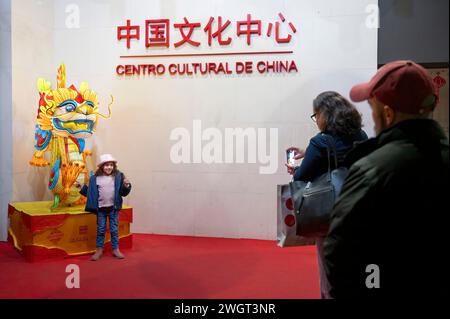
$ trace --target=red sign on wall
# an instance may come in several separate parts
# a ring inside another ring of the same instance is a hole
[[[145,32],[145,47],[170,47],[170,19],[145,20],[144,26]],[[205,33],[208,46],[212,46],[212,39],[217,40],[218,44],[222,46],[226,46],[231,44],[233,39],[230,37],[223,38],[223,33],[231,26],[231,21],[218,16],[216,26],[214,26],[215,17],[210,17],[206,25],[204,26],[203,31]],[[195,30],[202,30],[202,26],[200,22],[194,22],[184,17],[183,22],[178,22],[173,24],[174,29],[178,31],[180,39],[172,44],[175,48],[187,43],[196,47],[200,46],[202,38],[194,35]],[[259,36],[263,35],[262,20],[253,18],[251,14],[247,14],[245,19],[240,21],[236,21],[236,36],[245,38],[248,46],[251,46],[252,36]],[[298,32],[292,22],[287,23],[290,30],[289,34],[282,35],[280,28],[281,24],[286,22],[284,15],[279,12],[278,17],[280,21],[272,22],[268,23],[265,36],[272,37],[273,25],[275,25],[274,39],[278,43],[289,43],[292,38],[292,33]],[[127,49],[131,49],[131,40],[141,40],[141,25],[131,25],[131,21],[127,20],[125,25],[117,26],[117,39],[120,41],[125,40]]]

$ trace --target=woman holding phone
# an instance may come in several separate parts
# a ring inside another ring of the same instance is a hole
[[[296,160],[303,159],[299,166],[295,166],[292,162],[285,164],[289,174],[293,175],[293,181],[312,181],[328,171],[328,162],[327,149],[330,143],[334,143],[338,160],[338,167],[344,166],[344,157],[353,147],[355,143],[361,142],[367,140],[367,134],[361,129],[362,125],[362,119],[360,114],[354,106],[346,99],[337,92],[328,91],[320,94],[313,100],[313,112],[311,118],[317,125],[320,132],[310,140],[305,151],[297,147],[291,147],[287,150],[288,154],[293,152]],[[323,265],[323,245],[324,237],[316,238],[320,283],[321,299],[329,298],[329,285]],[[335,169],[334,161],[331,161],[331,170]]]

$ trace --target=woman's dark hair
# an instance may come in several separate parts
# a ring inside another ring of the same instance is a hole
[[[100,176],[105,175],[103,171],[103,168],[105,164],[109,163],[110,162],[106,162],[99,167],[98,168],[95,173],[95,176]],[[113,170],[111,174],[113,176],[115,176],[119,171],[115,162],[111,162],[113,163]]]
[[[362,120],[361,115],[352,103],[338,93],[331,91],[320,93],[313,101],[313,109],[315,113],[320,113],[320,116],[325,119],[325,130],[342,137],[352,137],[362,128]]]

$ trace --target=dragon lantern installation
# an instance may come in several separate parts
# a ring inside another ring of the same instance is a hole
[[[98,113],[98,98],[96,92],[89,89],[86,82],[81,83],[79,90],[73,85],[67,88],[65,87],[66,77],[64,63],[58,68],[57,81],[57,89],[51,89],[51,83],[42,78],[38,78],[37,85],[40,96],[35,136],[35,152],[30,164],[34,166],[44,167],[50,165],[51,170],[48,186],[54,196],[52,209],[60,207],[80,205],[85,203],[86,198],[80,195],[76,184],[88,184],[89,176],[86,161],[87,156],[92,155],[91,151],[85,149],[85,139],[91,137],[96,128],[99,116],[110,118],[111,112],[110,107],[114,98],[108,106],[108,117]],[[47,161],[44,157],[46,151],[51,151],[51,161]]]

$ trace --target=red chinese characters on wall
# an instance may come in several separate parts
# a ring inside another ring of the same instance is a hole
[[[127,48],[129,49],[130,47],[130,40],[135,39],[139,40],[140,38],[140,26],[137,25],[133,26],[130,25],[130,20],[127,20],[127,22],[126,26],[119,26],[117,29],[117,38],[119,41],[125,39],[127,44]],[[123,33],[125,30],[125,34]]]
[[[200,22],[191,22],[188,18],[184,17],[183,21],[173,24],[174,29],[179,33],[179,40],[172,44],[176,48],[188,44],[195,47],[200,46],[202,37],[194,33],[197,29],[201,30],[205,33],[208,47],[212,45],[213,40],[217,42],[220,46],[225,46],[230,45],[233,39],[229,35],[233,34],[230,31],[228,36],[224,34],[231,29],[231,21],[218,16],[216,21],[215,17],[210,17],[203,30]],[[153,47],[170,47],[170,19],[156,19],[154,20],[146,20],[144,25],[145,29],[145,44],[146,48]],[[236,21],[236,36],[244,38],[249,47],[252,43],[252,38],[261,36],[263,33],[263,24],[261,20],[253,18],[251,14],[247,14],[245,20]],[[272,37],[273,26],[275,26],[274,38],[277,43],[290,43],[292,36],[297,30],[292,22],[287,22],[283,14],[279,12],[278,17],[280,21],[267,23],[267,30],[265,33],[268,37]],[[127,20],[125,25],[117,27],[117,39],[120,41],[125,40],[127,49],[130,49],[132,40],[140,40],[140,25],[131,25],[131,21]],[[288,27],[286,34],[282,34],[281,27],[286,22]]]
[[[175,47],[178,47],[187,42],[192,45],[195,46],[199,46],[201,42],[193,41],[191,38],[194,28],[198,28],[202,25],[199,23],[189,23],[189,22],[185,16],[184,19],[184,23],[176,24],[174,24],[174,27],[179,29],[182,36],[182,40],[174,44]],[[188,29],[187,34],[185,33],[185,29]]]
[[[277,43],[289,43],[291,39],[291,34],[289,34],[285,37],[284,38],[280,36],[280,23],[276,21],[275,26],[275,38]],[[273,25],[272,23],[269,23],[268,31],[267,32],[267,36],[270,38]],[[296,29],[293,24],[290,21],[288,24],[291,29],[293,33],[296,33]],[[282,13],[279,13],[280,20],[284,23],[285,19]]]
[[[222,18],[220,15],[218,18],[218,22],[217,31],[213,33],[213,25],[214,19],[215,18],[211,17],[210,18],[205,28],[204,27],[204,32],[208,32],[208,45],[211,46],[212,40],[212,38],[217,38],[218,43],[221,45],[229,45],[232,40],[229,36],[226,40],[222,39],[222,33],[226,31],[225,30],[231,23],[228,19],[223,25],[222,22]]]
[[[246,35],[247,40],[247,44],[250,45],[251,43],[251,35],[253,34],[261,36],[261,20],[251,20],[251,16],[249,13],[247,16],[247,20],[243,21],[238,21],[237,24],[237,36]],[[254,29],[253,26],[257,26]]]
[[[170,34],[169,25],[170,21],[167,19],[161,19],[157,20],[145,20],[145,32],[146,36],[145,41],[145,45],[147,48],[150,47],[160,46],[169,47],[170,43]]]

